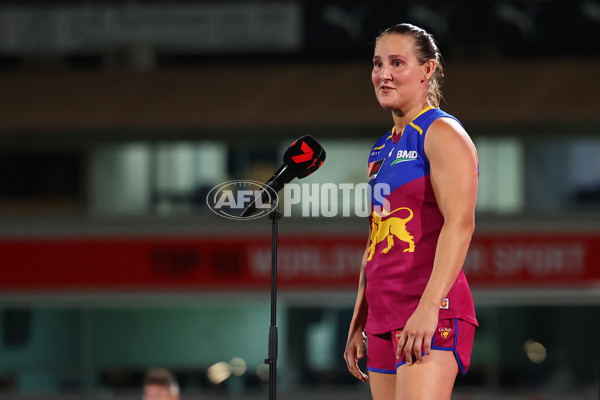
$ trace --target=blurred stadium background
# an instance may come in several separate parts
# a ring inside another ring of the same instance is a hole
[[[600,259],[600,2],[595,0],[401,1],[394,2],[236,1],[3,0],[0,4],[0,295],[0,397],[7,399],[140,399],[142,377],[146,367],[169,367],[179,379],[184,399],[264,398],[269,315],[270,220],[230,221],[212,214],[204,197],[214,185],[232,179],[266,180],[280,164],[282,150],[303,133],[315,136],[327,150],[327,162],[305,182],[364,182],[367,150],[392,125],[388,113],[378,108],[370,83],[372,41],[379,31],[397,22],[412,22],[431,31],[437,38],[446,61],[445,109],[460,118],[478,146],[481,164],[477,230],[465,268],[473,289],[480,323],[469,374],[458,379],[454,399],[597,399],[599,395]],[[282,398],[369,398],[368,387],[349,377],[342,356],[353,305],[360,254],[367,238],[367,221],[356,217],[304,218],[292,216],[280,222],[280,242],[278,395]]]

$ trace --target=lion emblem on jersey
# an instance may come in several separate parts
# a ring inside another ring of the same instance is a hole
[[[373,212],[372,216],[371,235],[370,239],[369,252],[367,260],[370,261],[375,253],[375,248],[377,244],[387,240],[387,246],[380,253],[387,254],[395,244],[395,239],[408,243],[408,248],[404,249],[404,252],[414,252],[415,248],[414,238],[407,229],[406,225],[413,217],[413,211],[406,207],[401,207],[389,213],[385,211],[381,214]],[[391,215],[404,210],[409,212],[407,218],[401,218],[398,216],[391,216]]]

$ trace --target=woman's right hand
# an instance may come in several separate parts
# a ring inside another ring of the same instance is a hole
[[[366,337],[364,337],[362,332],[357,331],[349,337],[344,354],[344,358],[348,369],[353,376],[364,382],[368,381],[368,376],[361,371],[358,365],[358,361],[366,356]]]

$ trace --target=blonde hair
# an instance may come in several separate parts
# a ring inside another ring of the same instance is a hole
[[[415,45],[415,51],[418,62],[422,65],[429,60],[435,60],[435,66],[434,72],[429,81],[428,91],[427,95],[429,103],[435,107],[439,107],[442,99],[442,87],[444,75],[443,67],[441,63],[441,54],[433,36],[423,29],[411,24],[406,23],[402,23],[390,27],[383,31],[376,39],[375,44],[382,37],[388,34],[394,34],[405,35],[413,38]]]

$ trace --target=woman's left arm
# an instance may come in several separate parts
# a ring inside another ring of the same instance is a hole
[[[458,122],[449,118],[440,118],[432,123],[425,138],[425,151],[430,163],[430,178],[439,208],[444,219],[437,245],[432,273],[417,308],[408,321],[400,337],[397,356],[401,357],[401,353],[405,347],[407,363],[412,364],[412,353],[418,361],[422,361],[422,351],[425,356],[429,355],[432,338],[438,322],[440,304],[453,285],[463,265],[474,229],[474,218],[478,179],[478,160],[475,146],[466,132]]]

